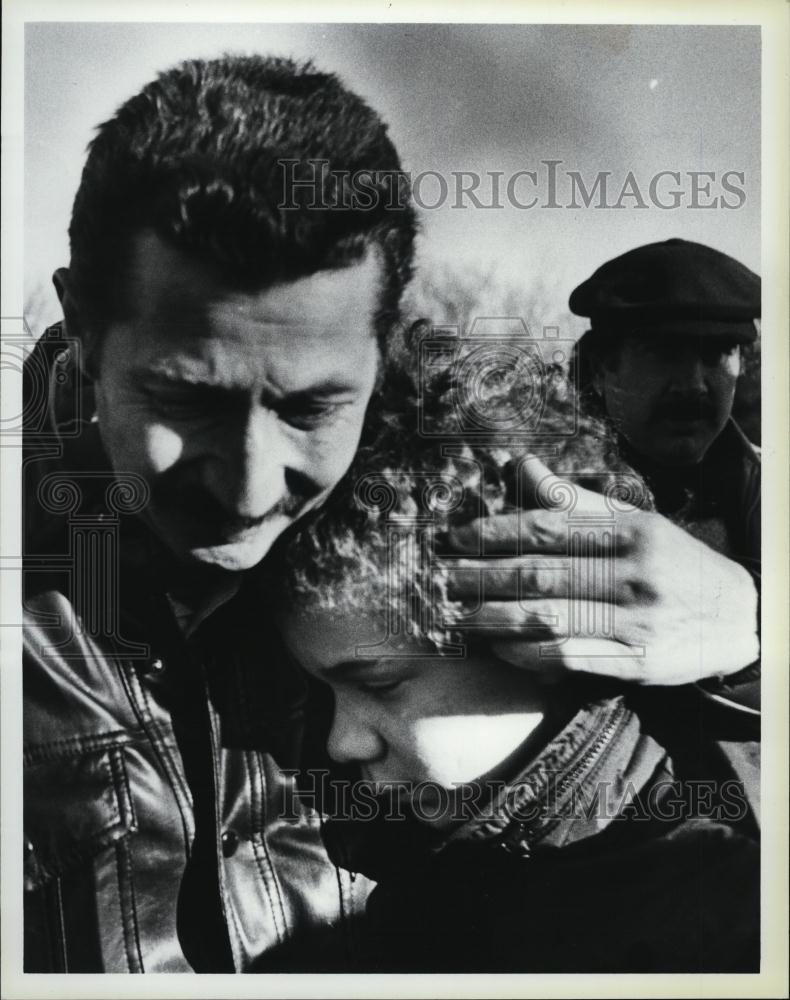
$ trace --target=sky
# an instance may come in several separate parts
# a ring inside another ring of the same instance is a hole
[[[567,298],[572,288],[606,260],[637,245],[677,236],[713,245],[760,271],[760,28],[744,26],[628,26],[421,24],[246,24],[50,23],[27,24],[25,54],[25,295],[39,321],[48,322],[60,316],[49,279],[55,267],[68,263],[67,223],[92,129],[159,71],[185,58],[251,51],[313,59],[319,68],[336,72],[385,117],[405,168],[418,178],[422,204],[418,263],[423,274],[450,268],[462,276],[486,272],[506,287],[541,288],[541,308],[546,324],[560,323],[577,336],[585,322],[567,317]],[[460,170],[481,174],[478,203],[493,202],[491,173],[500,172],[500,207],[485,208],[454,192]],[[609,172],[603,208],[600,189],[587,207],[578,192],[573,207],[570,174],[575,171],[590,191],[602,172]],[[650,182],[659,171],[679,171],[681,184],[664,175],[654,200],[671,205],[671,189],[679,189],[679,208],[660,208],[650,197]],[[507,203],[505,183],[519,171],[534,172],[515,181],[514,196],[524,206],[537,195],[539,204],[527,209]],[[555,206],[549,207],[547,161],[557,161]],[[712,173],[694,195],[691,171]],[[618,198],[631,172],[638,193]],[[447,183],[447,194],[438,208],[442,191],[437,174]],[[727,176],[734,194],[722,188]]]

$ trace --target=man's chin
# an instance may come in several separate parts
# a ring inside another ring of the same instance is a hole
[[[196,567],[210,568],[230,572],[241,572],[251,569],[263,560],[279,537],[292,523],[292,519],[284,516],[275,518],[235,538],[212,544],[193,544],[185,546],[183,551],[186,562]]]
[[[190,550],[190,561],[208,567],[212,567],[230,572],[240,572],[251,569],[263,560],[276,540],[276,536],[270,540],[243,545],[230,543],[225,545]]]
[[[681,449],[681,450],[668,451],[649,456],[656,466],[668,469],[689,469],[700,464],[704,457],[704,452]]]
[[[679,427],[673,429],[672,433],[664,436],[659,440],[654,440],[647,446],[635,448],[658,465],[669,467],[689,467],[699,464],[704,458],[714,438],[707,434],[701,435],[690,430]]]

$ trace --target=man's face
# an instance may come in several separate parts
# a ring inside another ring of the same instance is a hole
[[[362,777],[382,785],[403,782],[428,782],[446,789],[481,778],[517,748],[542,719],[543,703],[539,688],[526,672],[498,661],[489,653],[481,652],[457,659],[428,655],[430,646],[414,638],[409,658],[392,658],[376,650],[357,649],[381,642],[385,634],[383,617],[336,614],[325,610],[290,614],[281,625],[284,639],[293,656],[314,676],[331,686],[335,701],[334,717],[327,748],[334,761],[359,764]]]
[[[136,309],[133,319],[112,324],[101,342],[96,383],[97,412],[102,440],[116,472],[135,472],[148,482],[152,497],[144,514],[153,530],[182,563],[239,571],[257,565],[281,533],[308,509],[322,502],[350,465],[359,441],[365,411],[375,383],[378,355],[373,323],[380,286],[380,263],[372,253],[361,263],[248,294],[219,285],[202,265],[148,233],[138,236],[129,285]]]
[[[604,400],[607,412],[635,450],[659,464],[669,466],[687,466],[699,463],[730,417],[740,365],[740,349],[736,343],[719,337],[699,337],[636,335],[625,338],[616,354],[600,366],[596,376],[596,387]]]

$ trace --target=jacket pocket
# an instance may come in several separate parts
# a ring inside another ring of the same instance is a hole
[[[25,889],[35,889],[96,855],[100,850],[116,843],[137,828],[129,791],[122,747],[109,747],[67,757],[30,764],[25,770],[25,799],[24,822],[26,840],[25,861]]]
[[[130,836],[137,828],[121,744],[81,750],[51,759],[37,759],[29,753],[25,774],[25,856],[24,863],[25,905],[25,970],[71,972],[138,971],[141,966],[130,850]]]

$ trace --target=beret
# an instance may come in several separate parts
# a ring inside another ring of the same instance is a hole
[[[682,335],[732,336],[745,343],[756,339],[755,318],[761,315],[761,283],[759,277],[735,259],[708,246],[680,239],[670,240],[638,247],[605,263],[571,293],[569,307],[574,314],[590,318],[592,329],[606,329],[637,333],[641,330]]]

